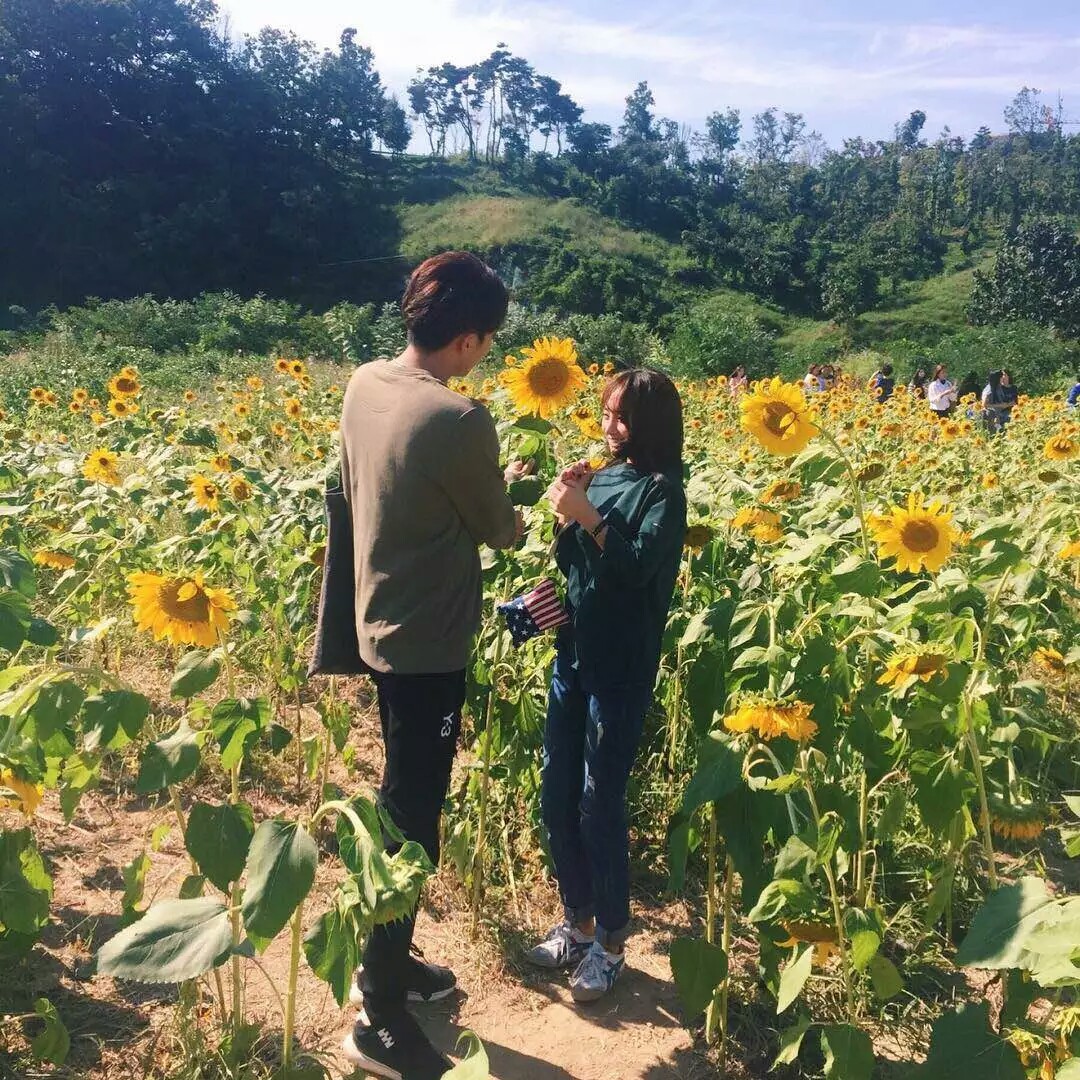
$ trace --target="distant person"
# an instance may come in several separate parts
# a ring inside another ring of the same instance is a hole
[[[925,397],[928,376],[926,370],[920,367],[916,371],[908,385],[909,393],[916,397]]]
[[[803,380],[803,389],[808,393],[817,393],[824,389],[824,384],[821,375],[821,366],[815,363],[810,365],[806,374]]]
[[[527,954],[530,962],[547,969],[574,969],[569,985],[575,1002],[593,1001],[608,993],[625,966],[624,946],[630,930],[630,888],[626,793],[650,705],[686,533],[686,499],[682,480],[683,422],[679,393],[667,375],[639,368],[617,375],[602,392],[603,428],[608,450],[616,463],[593,474],[585,462],[565,470],[548,491],[548,499],[563,527],[554,550],[558,566],[566,575],[570,623],[559,631],[545,726],[541,805],[564,909],[563,921]]]
[[[1069,408],[1080,408],[1080,373],[1078,373],[1073,385],[1067,393],[1066,398],[1066,403]]]
[[[472,254],[448,251],[424,262],[412,273],[401,304],[408,344],[398,358],[363,364],[353,374],[345,391],[340,429],[342,485],[352,524],[355,582],[355,619],[360,658],[375,682],[385,757],[378,804],[407,839],[420,843],[433,864],[438,864],[440,820],[460,730],[468,666],[481,615],[482,573],[478,547],[509,548],[521,534],[521,519],[508,496],[507,483],[526,471],[518,464],[501,471],[497,432],[485,407],[449,389],[448,381],[468,375],[487,354],[507,312],[508,292],[496,272]],[[415,919],[411,916],[372,929],[352,997],[364,1010],[342,1047],[348,1061],[377,1076],[436,1080],[451,1066],[407,1011],[405,1002],[445,998],[457,985],[453,973],[410,954]]]
[[[732,395],[736,396],[748,387],[748,379],[745,367],[739,364],[732,373],[729,379],[729,390]]]
[[[1001,386],[1003,374],[1003,370],[994,370],[989,373],[987,384],[983,389],[980,397],[985,427],[992,433],[1000,430],[1003,425],[1002,414],[1007,407],[1005,401]]]
[[[952,415],[958,399],[957,387],[948,377],[946,365],[940,364],[935,367],[933,377],[926,389],[927,401],[932,412],[940,418],[944,419]]]
[[[831,390],[836,384],[837,378],[836,371],[831,364],[822,365],[819,378],[821,390]]]
[[[893,375],[893,364],[885,363],[871,378],[869,385],[879,403],[884,403],[892,396],[895,386]]]
[[[1000,386],[1004,401],[1004,408],[1002,412],[1002,424],[1003,428],[1011,420],[1012,412],[1018,401],[1018,390],[1012,380],[1011,375],[1007,369],[1002,369],[1002,374]]]

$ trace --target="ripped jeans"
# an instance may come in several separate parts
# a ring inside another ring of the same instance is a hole
[[[585,691],[577,673],[560,652],[549,693],[542,774],[542,812],[567,920],[577,923],[596,916],[596,940],[606,948],[619,947],[629,934],[629,858],[626,807],[626,791],[653,691],[653,684],[631,684]]]

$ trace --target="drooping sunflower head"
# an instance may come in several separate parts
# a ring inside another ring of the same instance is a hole
[[[82,469],[83,475],[89,480],[116,487],[120,482],[120,477],[118,471],[118,456],[111,451],[102,448],[91,451],[84,461]]]
[[[767,503],[778,501],[788,501],[798,498],[802,491],[802,486],[799,481],[776,479],[767,486],[760,496],[760,502]]]
[[[1065,658],[1060,651],[1051,647],[1037,647],[1032,656],[1033,662],[1037,668],[1045,674],[1056,678],[1065,675],[1067,666]]]
[[[768,523],[760,523],[751,529],[751,536],[761,544],[774,544],[780,542],[783,538],[784,534],[779,525]]]
[[[1058,553],[1058,557],[1063,560],[1080,560],[1080,538],[1066,544]]]
[[[581,434],[591,441],[601,441],[604,437],[603,429],[587,407],[582,406],[575,409],[571,414],[571,418]]]
[[[285,398],[284,407],[287,416],[292,419],[298,419],[302,414],[302,404],[298,398],[292,397]]]
[[[21,811],[29,819],[42,799],[43,787],[18,776],[10,769],[2,769],[0,773],[0,806],[7,806]]]
[[[924,569],[934,572],[938,571],[951,554],[957,538],[957,531],[952,522],[952,516],[937,500],[925,506],[922,493],[910,493],[906,508],[894,506],[885,514],[872,516],[870,524],[871,530],[878,545],[880,559],[894,558],[896,570],[917,573]]]
[[[990,793],[988,797],[991,829],[1002,839],[1028,841],[1038,838],[1045,829],[1046,819],[1044,807],[1035,802],[1007,802],[997,794]]]
[[[191,576],[170,576],[156,573],[136,572],[128,576],[129,600],[138,629],[152,632],[156,640],[166,639],[176,644],[210,647],[216,643],[219,634],[228,630],[229,613],[235,609],[235,603],[226,590],[205,585],[201,572]]]
[[[688,526],[684,540],[684,547],[695,552],[701,552],[714,536],[714,530],[712,526],[706,523],[699,523]]]
[[[510,395],[515,411],[520,415],[531,414],[546,419],[572,403],[588,384],[586,375],[577,362],[577,355],[573,340],[569,338],[542,338],[522,350],[525,359],[522,365],[506,369],[500,379]]]
[[[65,570],[75,566],[76,562],[75,558],[66,553],[45,549],[41,549],[34,553],[33,560],[35,564],[59,570]]]
[[[810,741],[817,732],[817,724],[812,718],[812,705],[797,699],[779,699],[762,695],[748,697],[741,702],[734,711],[724,717],[723,724],[730,731],[740,733],[755,731],[762,740],[767,741],[783,736],[798,742]]]
[[[736,530],[743,530],[748,531],[758,526],[778,526],[781,518],[774,512],[755,506],[744,506],[738,510],[731,522],[731,527]]]
[[[197,505],[201,508],[216,512],[219,507],[220,488],[215,482],[204,476],[197,474],[189,478],[189,490]]]
[[[1044,455],[1048,460],[1063,461],[1070,460],[1080,455],[1080,441],[1066,434],[1057,434],[1046,441],[1044,448]]]
[[[755,436],[765,449],[772,453],[788,456],[799,454],[818,431],[803,391],[797,386],[783,383],[779,376],[756,384],[752,393],[743,397],[740,403],[741,424],[746,431]]]
[[[914,649],[904,649],[894,654],[887,663],[885,671],[877,679],[878,685],[889,685],[896,689],[903,689],[917,681],[928,682],[936,675],[947,673],[948,653],[930,645]]]
[[[212,469],[219,472],[227,472],[231,471],[232,465],[232,459],[230,455],[223,453],[219,453],[212,457],[210,463]]]
[[[228,488],[230,497],[237,502],[243,502],[252,498],[253,494],[253,489],[250,483],[245,478],[237,476],[232,478],[229,482]]]

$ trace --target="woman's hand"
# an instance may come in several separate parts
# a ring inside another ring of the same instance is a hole
[[[601,519],[600,514],[588,499],[585,486],[583,482],[567,483],[560,478],[552,484],[547,493],[548,500],[557,517],[565,521],[574,521],[591,530]]]
[[[587,488],[592,479],[593,471],[587,460],[579,460],[579,461],[563,469],[560,475],[560,481],[565,484],[574,484],[581,483]]]

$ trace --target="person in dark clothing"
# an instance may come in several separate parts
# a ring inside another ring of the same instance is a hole
[[[448,389],[448,379],[465,376],[487,353],[507,311],[508,293],[495,272],[472,254],[449,251],[426,261],[412,275],[402,302],[408,345],[398,358],[364,364],[352,375],[345,394],[341,423],[341,483],[350,514],[354,561],[355,618],[359,653],[376,686],[385,762],[378,803],[402,835],[421,844],[433,865],[438,862],[439,822],[459,733],[466,688],[465,670],[480,619],[482,580],[478,546],[509,547],[521,534],[521,521],[508,496],[507,483],[524,473],[520,464],[501,470],[496,429],[485,407]],[[363,1071],[390,1080],[435,1080],[451,1067],[406,1010],[406,1002],[444,998],[456,985],[452,972],[411,955],[414,920],[408,917],[371,931],[351,999],[364,1009],[343,1046],[344,1056]]]
[[[875,395],[879,403],[884,403],[891,397],[895,387],[895,381],[893,377],[893,365],[886,362],[872,377],[870,381],[870,389]]]
[[[564,921],[529,953],[531,962],[547,968],[574,968],[570,989],[576,1001],[592,1001],[609,991],[624,967],[624,945],[630,926],[626,790],[653,692],[665,626],[676,582],[686,530],[686,506],[682,470],[683,421],[679,394],[668,377],[652,370],[630,370],[610,381],[603,394],[603,430],[616,464],[592,474],[584,463],[565,471],[548,492],[550,503],[565,525],[557,541],[556,560],[567,578],[567,606],[571,622],[559,632],[545,731],[541,805],[564,907]]]
[[[909,392],[914,396],[925,397],[926,386],[928,381],[928,376],[925,368],[920,367],[916,371],[908,385]]]
[[[1069,408],[1080,408],[1080,374],[1077,375],[1074,383],[1067,393],[1066,398],[1066,403]]]

